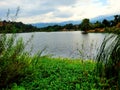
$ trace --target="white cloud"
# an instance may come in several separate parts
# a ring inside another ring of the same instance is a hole
[[[102,15],[116,14],[120,14],[120,4],[119,6],[120,1],[118,0],[0,0],[0,17],[4,17],[6,13],[8,8],[11,9],[11,13],[15,12],[17,10],[15,10],[17,6],[21,6],[19,7],[21,8],[19,16],[18,21],[21,21],[25,23],[45,22],[58,22],[70,20],[79,20],[85,18],[91,18]]]

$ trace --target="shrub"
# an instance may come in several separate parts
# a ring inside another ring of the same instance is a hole
[[[105,28],[105,32],[110,33],[115,33],[120,34],[120,28],[113,26],[115,27],[107,27]]]
[[[0,87],[4,87],[8,86],[12,83],[17,82],[15,83],[19,83],[19,82],[23,76],[24,78],[27,73],[27,69],[29,65],[28,61],[29,59],[28,53],[24,52],[25,44],[25,42],[24,44],[21,38],[17,40],[16,39],[16,35],[14,34],[10,36],[6,36],[5,34],[3,35],[1,35],[0,38]]]

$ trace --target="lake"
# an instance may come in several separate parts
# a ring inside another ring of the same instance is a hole
[[[32,55],[38,52],[38,51],[42,51],[43,49],[42,55],[52,55],[54,57],[58,57],[73,58],[77,58],[90,59],[94,59],[101,44],[106,34],[100,33],[95,33],[83,34],[82,35],[80,31],[73,31],[69,32],[40,32],[26,33],[22,33],[16,34],[20,37],[24,37],[23,38],[25,42],[29,40],[32,35],[34,36],[27,46],[26,45],[26,49],[28,52],[31,48],[32,46],[32,51],[30,52]]]

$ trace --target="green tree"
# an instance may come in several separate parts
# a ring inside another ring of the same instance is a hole
[[[69,29],[73,29],[73,24],[71,23],[69,24],[67,24],[64,26],[65,28],[71,30]]]
[[[103,26],[101,22],[97,21],[96,21],[93,26],[95,27],[93,28],[102,28]]]
[[[103,26],[106,27],[110,27],[110,22],[106,19],[105,18],[102,22]]]
[[[81,30],[86,31],[90,29],[91,27],[89,19],[85,18],[84,20],[83,18],[81,25],[80,24]]]
[[[115,15],[114,18],[115,23],[117,24],[119,20],[118,17],[119,19],[119,15]]]

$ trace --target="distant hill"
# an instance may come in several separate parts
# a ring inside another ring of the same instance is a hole
[[[113,20],[114,19],[114,15],[103,15],[90,19],[90,22],[95,23],[96,21],[100,21],[101,22],[105,19],[109,20]]]
[[[39,28],[40,28],[44,27],[57,25],[64,26],[64,25],[72,23],[73,25],[78,24],[82,23],[81,22],[81,20],[77,20],[79,21],[68,21],[57,23],[53,22],[55,23],[36,23],[31,25],[38,27]]]
[[[43,28],[44,27],[57,25],[64,26],[64,25],[72,23],[73,25],[78,24],[80,24],[82,20],[79,20],[75,21],[66,21],[58,23],[54,22],[55,23],[36,23],[31,25],[35,26],[39,28]],[[90,22],[95,23],[93,22],[100,21],[101,22],[105,19],[109,20],[113,20],[114,19],[114,15],[103,15],[90,19]]]
[[[40,28],[46,27],[49,26],[53,26],[57,23],[34,23],[36,24],[32,24],[32,25],[37,27]]]

